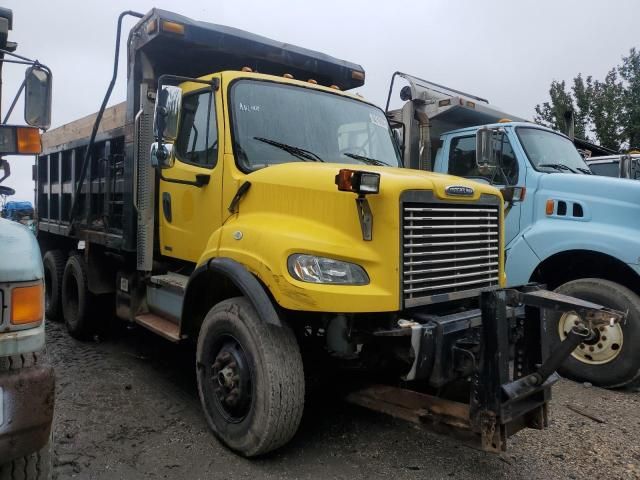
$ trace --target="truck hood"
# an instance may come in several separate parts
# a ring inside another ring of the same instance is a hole
[[[500,192],[493,187],[452,176],[400,168],[348,164],[297,162],[271,166],[242,177],[238,182],[249,181],[252,185],[237,205],[237,213],[231,215],[211,241],[212,253],[202,254],[200,264],[215,255],[234,259],[248,268],[267,286],[281,306],[290,310],[336,312],[373,312],[396,311],[400,308],[401,244],[401,203],[406,192],[410,202],[440,200],[443,204],[470,203],[480,200],[491,203],[502,202]],[[368,285],[352,286],[306,283],[294,279],[288,271],[288,263],[294,254],[314,255],[356,264],[363,268],[370,280]],[[335,179],[341,168],[380,173],[380,193],[366,195],[367,204],[370,208],[371,222],[364,221],[356,193],[338,190]],[[468,196],[450,195],[446,192],[448,186],[463,186],[472,189]],[[232,200],[229,192],[226,204]]]
[[[563,200],[572,203],[578,203],[583,207],[585,220],[640,229],[640,182],[634,180],[622,179],[593,175],[567,174],[556,173],[543,175],[540,180],[538,194],[543,202],[549,199]],[[570,217],[573,212],[572,206],[568,204],[568,213]]]
[[[30,281],[43,278],[43,268],[41,258],[40,250],[35,237],[29,229],[19,223],[0,218],[0,283]]]
[[[353,195],[348,192],[339,192],[335,183],[335,175],[342,169],[346,169],[379,173],[381,177],[379,194],[366,196],[372,201],[377,197],[398,196],[404,190],[433,190],[439,198],[446,199],[468,201],[477,200],[482,194],[501,196],[500,191],[489,185],[462,178],[449,175],[412,169],[351,164],[292,162],[271,166],[254,172],[246,177],[252,184],[252,190],[259,185],[277,185],[281,187],[289,187],[294,190],[313,191],[342,196]],[[464,197],[446,194],[446,188],[453,185],[469,187],[474,191],[473,195]]]

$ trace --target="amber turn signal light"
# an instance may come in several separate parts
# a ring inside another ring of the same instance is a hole
[[[348,191],[360,194],[360,195],[369,194],[375,194],[379,193],[380,178],[380,174],[371,172],[351,170],[349,169],[341,169],[335,178],[335,182],[340,191]]]
[[[10,320],[13,325],[20,325],[39,322],[42,321],[44,314],[44,293],[43,284],[41,283],[35,285],[13,288],[11,295],[11,313]]]
[[[165,20],[162,20],[161,25],[162,31],[176,34],[180,35],[184,35],[185,26],[176,22],[169,21]]]
[[[552,215],[554,212],[555,203],[554,200],[549,199],[546,203],[546,215]]]
[[[40,133],[37,128],[29,127],[17,127],[17,149],[19,154],[40,154],[42,149]]]
[[[41,144],[40,133],[37,127],[18,126],[10,125],[0,125],[0,154],[13,154],[17,155],[24,154],[38,154],[42,151]]]

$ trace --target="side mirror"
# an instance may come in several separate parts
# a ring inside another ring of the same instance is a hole
[[[180,114],[180,109],[182,101],[182,91],[179,87],[167,85],[162,85],[158,91],[156,97],[154,125],[154,134],[157,141],[165,141],[172,144],[177,139],[178,127],[178,122]]]
[[[495,151],[493,147],[494,135],[494,131],[486,127],[482,127],[476,131],[476,162],[479,172],[489,171],[497,166],[497,160],[495,155]]]
[[[151,163],[154,168],[168,168],[172,167],[174,162],[172,152],[173,148],[173,144],[165,144],[157,142],[154,142],[151,147],[151,151],[150,153],[151,159]]]
[[[526,191],[526,187],[519,187],[512,186],[508,187],[505,187],[500,190],[502,195],[505,202],[511,204],[518,202],[522,202],[524,199]]]
[[[51,121],[52,84],[50,71],[36,65],[27,69],[25,80],[25,106],[24,117],[27,124],[36,127],[46,130],[50,127]]]
[[[621,156],[619,162],[619,178],[626,178],[631,179],[635,178],[634,163],[633,159],[630,155],[626,154]]]

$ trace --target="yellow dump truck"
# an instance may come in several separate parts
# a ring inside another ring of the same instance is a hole
[[[47,316],[64,320],[71,335],[86,339],[98,325],[97,310],[111,309],[121,319],[138,324],[174,342],[193,342],[197,349],[197,379],[203,410],[213,433],[230,448],[245,456],[257,456],[287,443],[298,429],[305,400],[305,376],[342,367],[367,373],[377,384],[358,384],[346,395],[350,401],[401,417],[457,431],[491,451],[505,449],[507,437],[525,426],[543,428],[558,355],[565,358],[588,332],[587,324],[619,319],[619,313],[532,287],[504,290],[503,205],[499,190],[463,179],[401,168],[401,158],[383,110],[348,91],[364,84],[365,72],[359,65],[227,27],[196,21],[156,8],[147,14],[123,13],[140,17],[128,38],[128,101],[106,109],[108,94],[97,114],[47,132],[36,172],[39,231],[47,281]],[[541,333],[544,307],[576,311],[584,320],[570,332],[561,350],[548,358]]]

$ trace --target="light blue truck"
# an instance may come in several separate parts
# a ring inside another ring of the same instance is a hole
[[[405,167],[451,174],[493,184],[503,189],[507,207],[505,236],[507,281],[510,286],[540,281],[551,289],[629,313],[625,322],[599,328],[597,337],[580,345],[564,365],[561,374],[604,387],[616,387],[638,382],[640,374],[640,182],[593,175],[569,138],[557,132],[506,114],[489,106],[487,100],[397,72],[391,82],[387,110],[391,125],[403,152]],[[547,324],[551,346],[558,344],[577,319],[575,312],[560,315],[549,312]],[[493,150],[490,164],[476,164],[477,136],[493,135]],[[404,105],[399,109],[391,110],[389,104],[398,79],[408,82],[399,92]]]

